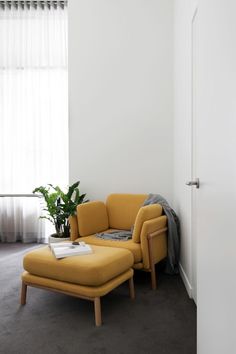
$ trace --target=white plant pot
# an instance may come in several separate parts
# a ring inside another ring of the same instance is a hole
[[[66,241],[70,241],[70,237],[64,238],[55,237],[51,235],[50,234],[48,241],[49,243],[62,242]]]

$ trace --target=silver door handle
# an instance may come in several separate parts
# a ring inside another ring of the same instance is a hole
[[[194,179],[196,180],[186,182],[186,185],[191,186],[196,186],[197,190],[200,186],[200,183],[199,178]]]

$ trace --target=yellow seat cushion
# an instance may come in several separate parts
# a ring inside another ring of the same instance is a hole
[[[109,228],[125,230],[130,230],[133,225],[134,225],[137,214],[140,208],[143,204],[148,195],[144,194],[110,194],[107,199],[106,202],[109,224]]]
[[[110,247],[117,248],[123,248],[128,250],[132,252],[134,259],[134,263],[138,263],[142,261],[142,257],[141,244],[133,242],[133,240],[122,241],[112,240],[106,240],[99,238],[94,235],[89,235],[91,236],[81,237],[76,240],[77,241],[83,241],[89,244],[93,245]],[[104,231],[106,232],[113,231],[109,229],[110,230]]]
[[[99,286],[105,283],[123,273],[132,267],[134,261],[132,253],[128,250],[120,248],[100,247],[92,245],[93,253],[88,255],[68,257],[58,260],[55,258],[48,246],[32,251],[25,255],[23,262],[24,269],[31,274],[51,279],[77,284],[91,286]]]

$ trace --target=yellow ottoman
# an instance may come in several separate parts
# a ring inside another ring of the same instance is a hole
[[[130,297],[134,300],[133,268],[132,268],[134,261],[132,253],[126,249],[91,245],[93,252],[92,254],[69,257],[58,260],[54,256],[48,246],[32,251],[25,255],[23,262],[24,270],[22,277],[21,304],[24,305],[26,302],[26,296],[27,286],[39,287],[44,289],[63,293],[80,298],[89,300],[94,302],[95,318],[96,326],[100,326],[102,322],[101,317],[101,304],[100,297],[105,295],[124,282],[129,280]]]

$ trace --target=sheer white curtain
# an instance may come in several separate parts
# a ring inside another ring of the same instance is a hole
[[[68,181],[68,112],[67,33],[67,9],[66,2],[44,1],[42,5],[39,1],[30,2],[26,1],[0,1],[0,120],[1,124],[0,135],[0,162],[1,166],[0,181],[0,194],[6,194],[31,193],[35,187],[49,183],[65,186]],[[44,237],[41,223],[38,218],[40,211],[39,198],[0,197],[0,236],[2,241],[14,241],[21,239],[26,242],[38,240]]]

